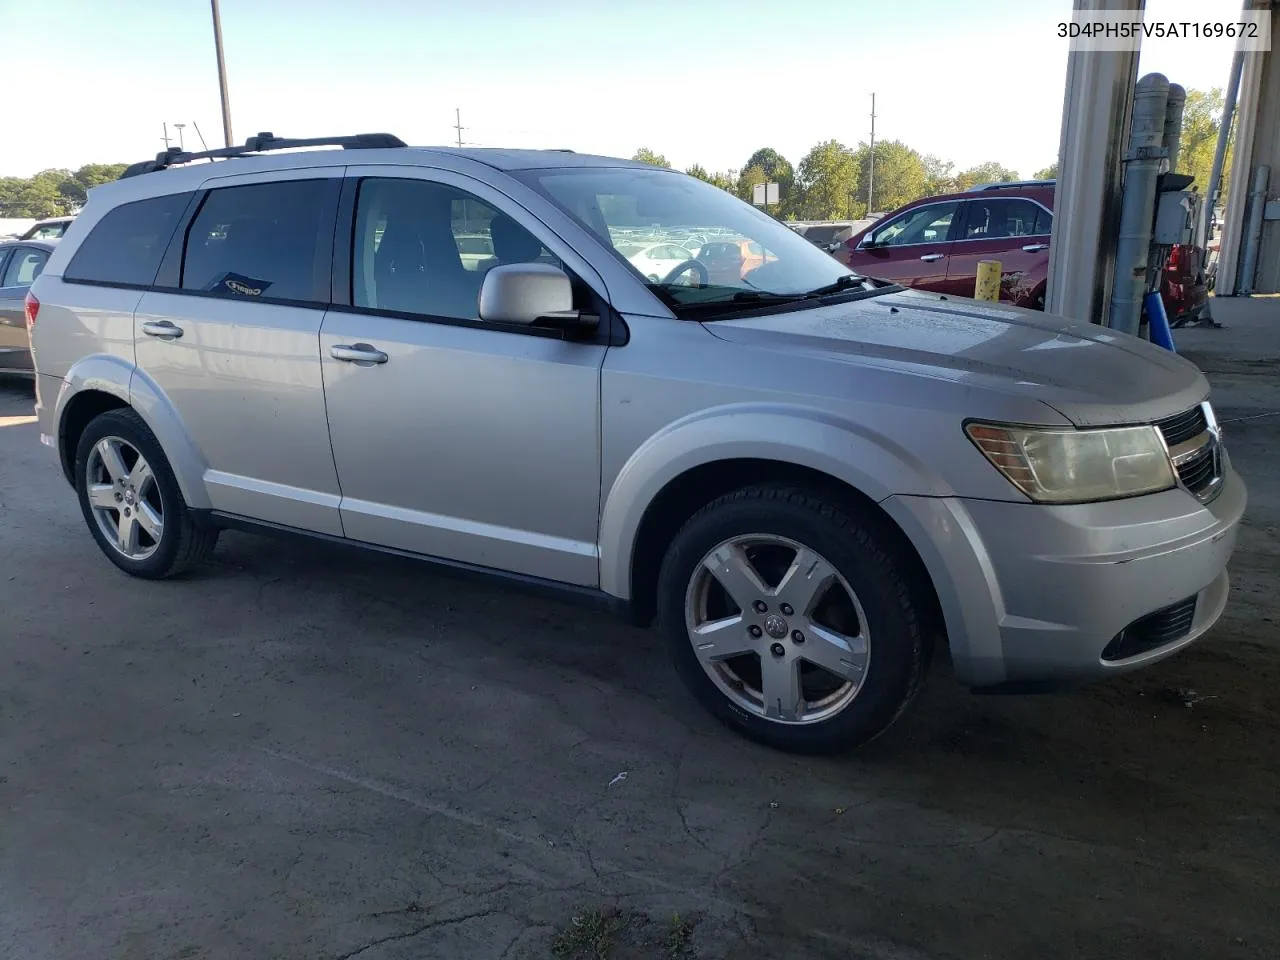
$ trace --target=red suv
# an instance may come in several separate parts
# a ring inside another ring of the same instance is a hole
[[[1001,300],[1036,309],[1044,309],[1055,186],[1053,179],[984,185],[967,192],[919,199],[880,219],[852,237],[832,255],[858,273],[924,289],[966,297],[973,297],[979,260],[998,259],[1002,268]],[[1170,322],[1198,315],[1208,300],[1201,253],[1198,248],[1175,246],[1165,267],[1161,289]]]

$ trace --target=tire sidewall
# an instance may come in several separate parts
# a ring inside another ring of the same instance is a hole
[[[719,718],[755,740],[793,752],[826,753],[849,749],[872,740],[893,722],[914,693],[923,655],[920,626],[912,611],[908,584],[880,538],[846,514],[843,523],[833,523],[818,511],[783,500],[754,500],[720,503],[695,516],[676,537],[664,561],[659,578],[658,619],[677,670],[698,699]],[[766,720],[731,701],[705,672],[693,648],[684,617],[685,592],[700,560],[716,546],[729,538],[753,534],[783,536],[817,551],[838,570],[856,594],[868,622],[870,654],[869,668],[857,697],[836,716],[802,726]],[[872,550],[860,545],[860,537],[848,536],[850,527],[871,538]]]
[[[186,519],[186,505],[175,477],[159,443],[138,415],[131,410],[111,410],[98,416],[87,425],[78,442],[73,473],[77,495],[86,524],[104,554],[119,568],[132,575],[151,578],[159,577],[172,566],[180,546],[182,524]],[[134,446],[150,464],[161,498],[163,511],[164,529],[158,549],[144,560],[135,560],[125,557],[108,541],[99,527],[87,495],[87,463],[93,447],[102,439],[109,436],[117,437]]]

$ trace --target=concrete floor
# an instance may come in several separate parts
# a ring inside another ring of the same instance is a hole
[[[1229,329],[1178,331],[1179,347],[1209,372],[1235,461],[1251,485],[1251,507],[1233,568],[1234,595],[1226,617],[1207,639],[1172,661],[1138,675],[1055,697],[971,698],[939,667],[908,717],[859,757],[818,761],[788,757],[745,743],[705,716],[677,684],[655,635],[620,627],[607,618],[444,578],[412,563],[227,534],[211,565],[185,580],[155,584],[127,579],[99,555],[48,452],[38,445],[25,386],[0,384],[0,957],[28,959],[547,958],[554,938],[592,907],[619,907],[632,922],[615,955],[658,958],[674,953],[673,914],[694,922],[686,956],[709,958],[1251,958],[1280,956],[1280,692],[1280,478],[1280,301],[1221,302],[1214,313]]]

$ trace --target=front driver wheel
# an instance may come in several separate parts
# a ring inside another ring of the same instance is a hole
[[[216,542],[219,530],[197,524],[184,500],[172,470],[154,434],[132,409],[111,410],[95,418],[84,430],[77,447],[74,475],[83,516],[100,548],[117,567],[135,576],[153,579],[172,577],[208,556]]]
[[[922,584],[882,525],[850,505],[838,504],[802,489],[762,486],[743,489],[714,501],[689,520],[672,543],[659,576],[659,619],[677,668],[687,686],[714,715],[745,735],[780,749],[805,753],[828,753],[852,749],[880,735],[902,712],[918,690],[927,660]]]

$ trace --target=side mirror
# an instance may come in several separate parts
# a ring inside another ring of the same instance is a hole
[[[541,322],[551,325],[580,326],[583,319],[573,307],[573,292],[570,279],[564,271],[552,265],[536,263],[520,263],[493,267],[485,275],[479,295],[479,316],[482,321],[513,324],[532,325]]]

